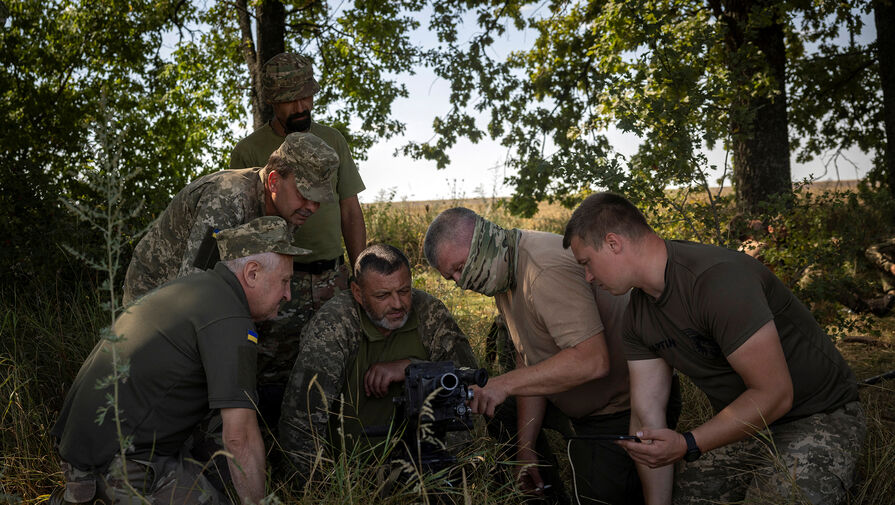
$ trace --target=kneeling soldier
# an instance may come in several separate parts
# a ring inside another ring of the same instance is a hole
[[[213,269],[171,281],[128,308],[111,327],[112,337],[102,339],[83,364],[67,396],[52,434],[57,437],[66,485],[52,496],[50,503],[161,503],[169,504],[229,503],[223,492],[212,485],[185,446],[192,432],[214,410],[219,409],[223,424],[223,445],[232,456],[228,464],[233,486],[243,503],[256,503],[264,497],[265,451],[254,408],[257,401],[255,380],[257,335],[255,322],[275,316],[281,301],[290,299],[292,256],[304,250],[291,245],[291,232],[281,217],[267,216],[216,234],[221,260]],[[127,378],[117,379],[117,402],[110,402],[116,374],[124,365]]]

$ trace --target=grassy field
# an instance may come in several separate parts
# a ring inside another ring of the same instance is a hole
[[[55,420],[65,392],[86,354],[92,347],[108,317],[101,312],[97,291],[87,290],[71,293],[67,286],[0,286],[0,400],[0,503],[44,503],[52,489],[62,481],[49,431]],[[476,431],[477,439],[459,457],[463,461],[451,488],[444,489],[445,480],[431,477],[416,487],[400,489],[387,498],[378,498],[381,481],[372,455],[348,455],[323,465],[319,483],[306,488],[297,488],[278,474],[272,477],[268,487],[278,496],[269,503],[414,503],[435,501],[438,493],[451,493],[457,502],[482,504],[520,503],[524,499],[505,481],[495,477],[494,468],[508,468],[513,450],[499,446],[486,438],[480,420]],[[485,356],[485,334],[496,312],[492,300],[477,294],[461,291],[426,268],[421,258],[422,239],[428,222],[443,209],[461,203],[504,225],[561,233],[570,212],[556,205],[546,205],[531,219],[512,218],[492,200],[477,199],[458,202],[383,202],[364,206],[370,239],[388,242],[404,249],[416,265],[414,284],[442,299],[465,331],[480,359]],[[861,399],[868,417],[869,431],[861,459],[859,482],[853,490],[849,503],[867,505],[895,502],[895,380],[861,388]],[[895,315],[882,318],[856,316],[836,308],[842,320],[862,323],[836,330],[837,345],[861,380],[895,368]],[[705,397],[685,381],[682,427],[697,425],[710,414]],[[566,452],[561,440],[554,438],[556,453]]]

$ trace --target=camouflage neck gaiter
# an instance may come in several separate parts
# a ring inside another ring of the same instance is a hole
[[[494,223],[477,216],[471,242],[469,255],[462,270],[458,284],[461,288],[475,291],[488,296],[493,296],[513,287],[515,280],[515,269],[518,253],[517,244],[522,231],[516,229],[507,230]]]

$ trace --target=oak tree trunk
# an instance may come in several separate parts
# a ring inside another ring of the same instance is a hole
[[[779,11],[764,25],[755,26],[757,20],[749,18],[756,12],[767,12],[772,9],[776,10],[773,0],[752,1],[730,0],[725,2],[718,12],[727,25],[726,45],[729,54],[728,67],[731,72],[732,85],[738,92],[738,99],[732,106],[730,123],[734,173],[734,182],[737,205],[744,213],[754,214],[764,209],[764,203],[791,194],[790,147],[788,137],[787,99],[786,90],[786,59],[783,21]],[[755,87],[755,79],[760,75],[769,73],[774,83],[773,93],[750,93]],[[757,58],[749,53],[757,48]]]

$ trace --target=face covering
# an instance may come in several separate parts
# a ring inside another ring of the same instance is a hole
[[[492,222],[477,216],[472,238],[469,255],[462,270],[458,284],[461,288],[472,290],[485,295],[490,296],[503,292],[513,287],[515,282],[515,270],[518,253],[517,245],[522,232],[516,228],[509,230],[505,229]]]

